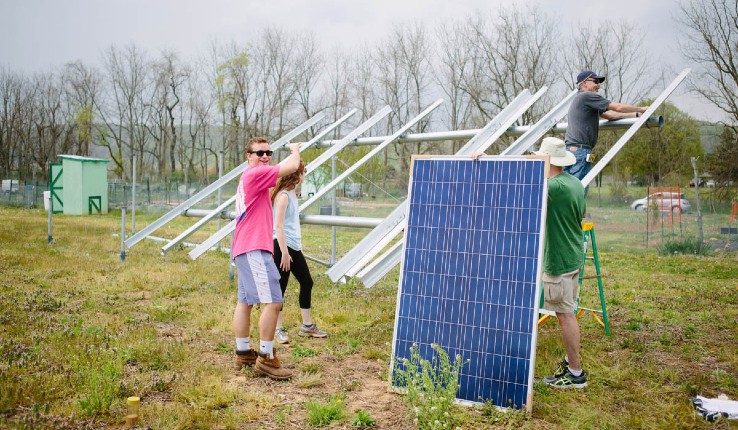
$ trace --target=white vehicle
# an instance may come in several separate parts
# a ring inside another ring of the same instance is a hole
[[[636,200],[630,205],[632,209],[641,211],[648,209],[653,209],[661,211],[670,211],[674,213],[685,213],[691,211],[691,205],[685,198],[683,193],[671,192],[657,192],[647,197]]]

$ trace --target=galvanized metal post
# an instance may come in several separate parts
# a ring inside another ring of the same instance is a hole
[[[49,203],[48,219],[47,234],[47,244],[50,244],[52,241],[52,225],[53,203],[53,195],[50,194]]]
[[[125,228],[126,210],[125,205],[122,209],[121,216],[121,247],[120,258],[122,262],[125,261]]]
[[[131,213],[132,221],[132,226],[131,231],[134,235],[136,231],[135,223],[136,209],[136,183],[137,181],[136,176],[137,172],[136,167],[136,158],[135,154],[132,158],[132,215]]]
[[[696,198],[697,211],[698,231],[698,239],[699,241],[698,246],[700,251],[703,244],[703,239],[704,241],[702,218],[701,205],[699,189],[700,182],[697,164],[697,160],[695,157],[691,157],[691,163],[693,168],[694,174],[694,178]]]
[[[219,152],[220,157],[218,163],[218,179],[221,179],[223,174],[224,168],[224,150],[221,149]],[[217,205],[220,206],[221,204],[221,188],[218,188],[217,195]],[[222,228],[221,218],[219,216],[218,221],[218,231]]]
[[[336,261],[336,239],[337,227],[332,226],[331,249],[331,254],[330,265],[332,266]],[[333,187],[331,196],[332,202],[332,206],[331,213],[334,217],[337,215],[336,196],[336,192],[335,187]],[[332,182],[336,177],[336,155],[333,155],[331,159],[332,161]]]

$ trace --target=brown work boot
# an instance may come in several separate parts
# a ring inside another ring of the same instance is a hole
[[[257,358],[257,352],[252,349],[248,349],[250,350],[242,351],[236,350],[236,354],[235,367],[236,371],[241,371],[242,368],[246,366],[254,366]]]
[[[276,356],[276,352],[272,358],[268,353],[263,354],[258,351],[258,358],[256,359],[255,370],[254,368],[256,374],[267,376],[276,380],[285,380],[292,377],[292,372],[281,366],[280,362]]]

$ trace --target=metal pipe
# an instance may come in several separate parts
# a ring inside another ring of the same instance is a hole
[[[382,222],[384,218],[357,217],[349,216],[316,215],[300,214],[300,220],[302,224],[336,226],[341,227],[374,228]],[[211,210],[203,209],[188,209],[183,215],[189,217],[204,217],[211,213]],[[222,211],[218,216],[222,219],[235,219],[235,211]]]
[[[126,238],[125,228],[126,210],[125,205],[122,209],[121,214],[121,247],[120,258],[122,262],[125,261],[125,236]]]
[[[136,176],[137,172],[136,167],[136,158],[135,154],[132,158],[132,210],[131,215],[132,223],[131,234],[135,234],[136,230],[135,224],[136,210],[136,184],[137,180]]]
[[[53,203],[53,195],[50,190],[49,193],[50,194],[49,201],[48,221],[47,230],[47,244],[51,244],[53,239],[52,236],[52,225]],[[49,188],[50,188],[51,191],[51,185]]]
[[[331,252],[330,265],[335,264],[336,258],[336,251],[337,239],[336,235],[337,231],[335,226],[331,226],[332,231],[331,236]],[[331,215],[336,217],[337,213],[337,209],[336,192],[335,187],[331,187]],[[332,182],[336,177],[336,155],[331,156]]]
[[[309,260],[310,260],[325,266],[328,267],[332,266],[331,265],[330,263],[311,256],[306,254],[303,254],[306,259]]]
[[[221,149],[219,152],[218,167],[218,177],[219,181],[223,176],[224,166],[224,150]],[[217,195],[217,203],[219,207],[221,204],[222,196],[221,192],[221,188],[218,188]],[[218,220],[218,230],[222,229],[220,217]]]
[[[481,129],[464,130],[409,134],[402,136],[395,141],[398,143],[412,143],[437,141],[460,140],[470,139],[476,135]],[[630,118],[614,121],[601,120],[599,126],[601,130],[626,129],[636,122],[636,118]],[[376,145],[384,141],[389,136],[376,136],[370,137],[358,138],[351,142],[350,146]],[[663,116],[651,116],[645,123],[646,128],[662,128],[664,124],[664,120]],[[533,126],[529,125],[513,126],[508,128],[505,134],[510,135],[521,135],[527,132]],[[555,133],[565,133],[568,123],[558,123],[550,130]],[[317,143],[315,147],[329,147],[338,143],[340,140],[330,140]]]

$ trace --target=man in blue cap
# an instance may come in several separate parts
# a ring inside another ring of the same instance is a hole
[[[648,108],[614,102],[606,99],[598,94],[601,82],[605,81],[605,76],[600,76],[592,71],[583,71],[577,77],[578,94],[574,97],[568,112],[568,122],[565,140],[568,150],[574,153],[576,159],[576,163],[565,168],[565,171],[581,180],[585,177],[592,167],[592,150],[597,142],[600,118],[608,120],[615,120],[638,117]]]

